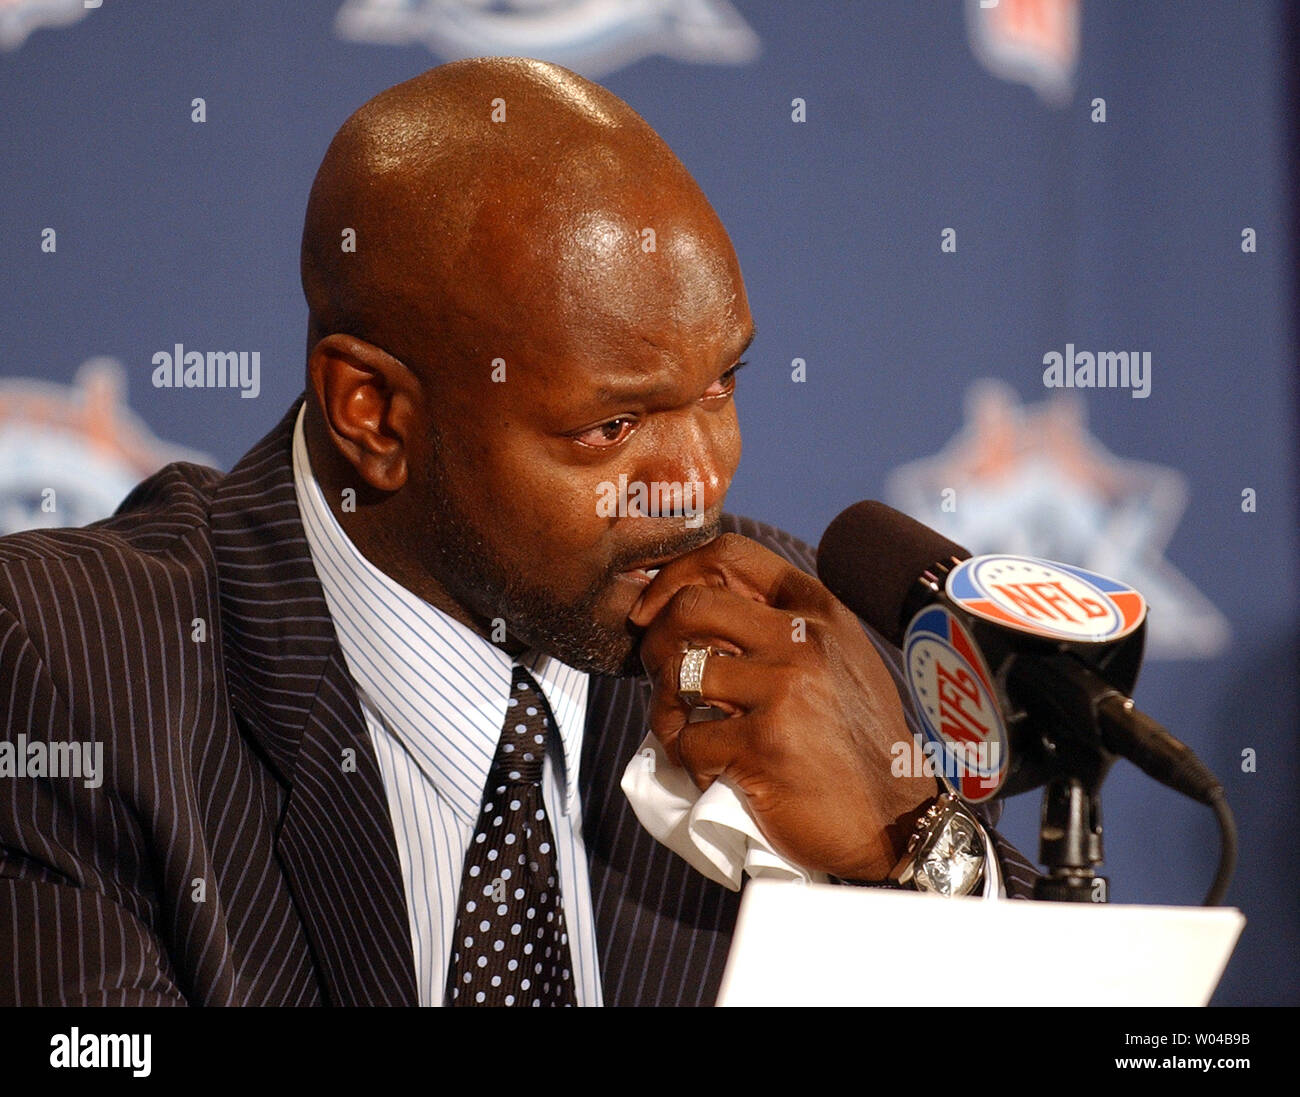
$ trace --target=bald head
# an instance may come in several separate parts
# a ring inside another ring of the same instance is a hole
[[[333,332],[349,333],[389,352],[427,382],[456,362],[483,362],[508,353],[541,361],[564,355],[579,340],[589,353],[593,342],[615,342],[644,322],[659,330],[691,326],[694,316],[729,309],[740,280],[731,246],[713,210],[685,169],[644,120],[612,93],[557,65],[517,58],[488,58],[449,63],[379,94],[347,119],[326,152],[311,193],[303,235],[302,278],[311,316],[310,344]],[[355,232],[355,250],[344,250],[347,229]]]

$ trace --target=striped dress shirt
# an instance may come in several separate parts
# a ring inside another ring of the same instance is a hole
[[[293,436],[294,487],[309,549],[377,757],[391,816],[404,883],[420,1005],[442,1005],[466,849],[473,836],[486,779],[503,729],[514,661],[506,652],[401,586],[368,561],[345,534],[324,499],[310,466],[300,411]],[[518,660],[541,685],[559,732],[550,742],[543,775],[543,798],[554,833],[578,1006],[602,1004],[595,924],[582,831],[578,781],[589,677],[545,654],[529,652]]]

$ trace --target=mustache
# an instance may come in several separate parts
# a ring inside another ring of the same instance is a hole
[[[689,531],[689,535],[675,535],[652,541],[620,553],[610,565],[610,576],[630,569],[647,560],[682,556],[711,542],[720,534],[720,515],[715,515],[711,520],[697,529]]]

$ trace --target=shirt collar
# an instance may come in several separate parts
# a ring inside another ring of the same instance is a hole
[[[305,442],[303,405],[295,425],[292,454],[296,497],[308,545],[343,652],[360,697],[458,813],[472,824],[477,818],[487,776],[505,720],[514,660],[505,651],[417,596],[375,567],[351,542],[330,509],[312,472]],[[529,651],[517,660],[537,679],[558,726],[565,815],[575,810],[589,676],[543,653]]]

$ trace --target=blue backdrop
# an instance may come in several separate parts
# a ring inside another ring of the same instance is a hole
[[[887,498],[979,549],[1019,549],[1108,570],[1150,594],[1152,652],[1135,695],[1140,705],[1191,744],[1225,781],[1241,832],[1241,865],[1229,898],[1250,920],[1216,1002],[1300,1002],[1297,890],[1296,337],[1288,235],[1285,13],[1265,0],[1117,4],[1052,0],[953,3],[718,0],[334,0],[275,2],[0,0],[0,529],[98,518],[157,463],[193,452],[228,468],[302,390],[305,319],[296,260],[306,193],[329,138],[345,117],[373,93],[457,54],[531,53],[593,74],[647,117],[692,171],[732,233],[759,331],[739,392],[746,451],[729,505],[815,541],[838,510],[861,497]],[[1218,842],[1211,815],[1120,765],[1105,787],[1107,868],[1117,902],[1198,903],[1212,876]],[[260,394],[154,388],[152,357],[175,346],[260,352]],[[1149,353],[1149,388],[1047,388],[1043,358],[1077,351]],[[1036,852],[1037,793],[1010,801],[1003,826],[1030,855]],[[60,507],[44,509],[43,486],[58,484]]]

